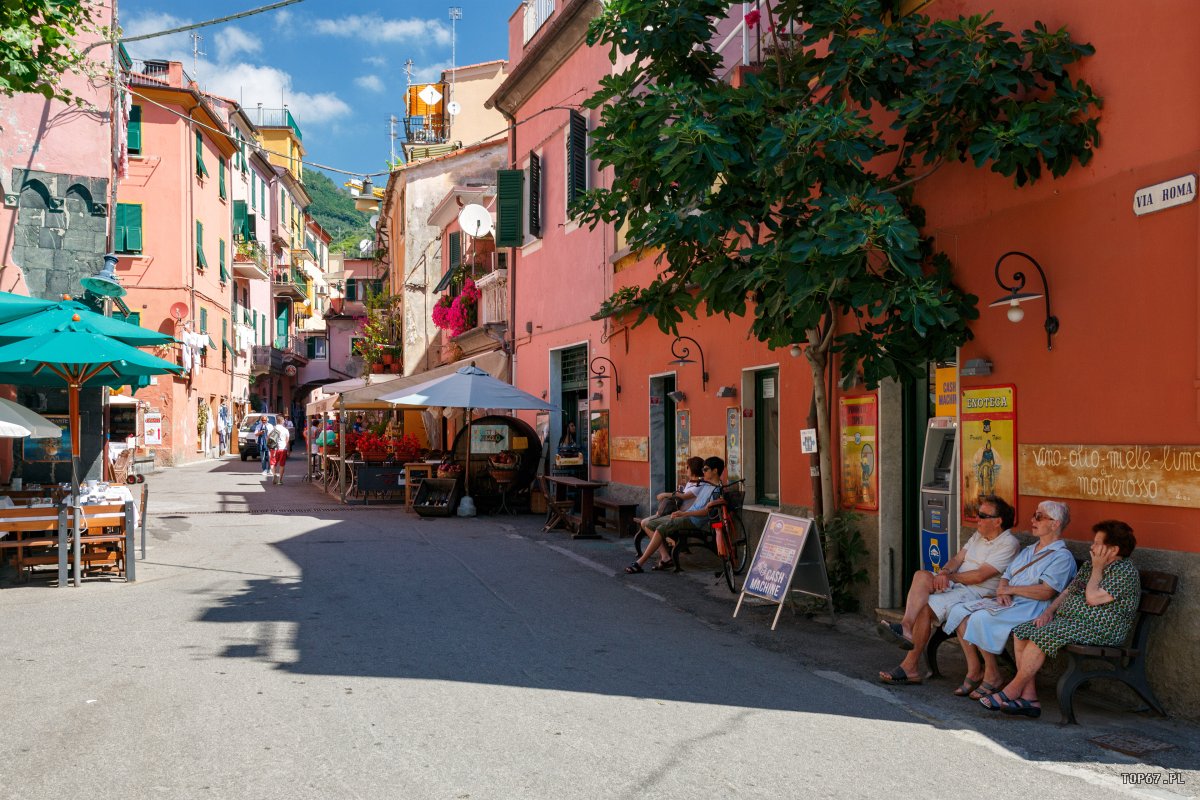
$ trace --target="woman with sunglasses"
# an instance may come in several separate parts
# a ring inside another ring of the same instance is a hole
[[[1070,520],[1070,513],[1066,504],[1055,501],[1042,501],[1032,519],[1032,531],[1038,540],[1021,551],[1005,572],[997,588],[995,606],[974,611],[958,628],[960,641],[978,648],[987,663],[990,657],[992,674],[998,675],[994,657],[1002,652],[1012,628],[1039,617],[1049,606],[1051,602],[1074,578],[1076,571],[1075,559],[1062,540],[1062,535]],[[989,709],[998,710],[1003,702],[1012,702],[1002,691],[981,698],[979,702]]]

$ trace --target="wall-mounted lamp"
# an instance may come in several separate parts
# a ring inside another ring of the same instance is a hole
[[[1009,251],[999,258],[995,266],[995,278],[999,286],[1010,294],[991,302],[989,307],[1008,306],[1007,317],[1013,323],[1019,323],[1024,317],[1024,311],[1021,307],[1021,303],[1031,300],[1035,300],[1044,296],[1046,311],[1044,326],[1047,333],[1047,349],[1052,351],[1052,336],[1059,331],[1059,319],[1051,314],[1050,303],[1050,294],[1046,277],[1042,268],[1034,258],[1022,251]],[[1019,256],[1030,262],[1036,269],[1043,284],[1043,293],[1023,293],[1027,276],[1021,271],[1014,271],[1012,279],[1014,283],[1011,287],[1001,279],[1000,268],[1002,262],[1010,256]]]
[[[736,397],[737,391],[734,386],[720,386],[716,393],[716,397],[721,398],[727,398]]]
[[[965,377],[987,376],[992,374],[992,362],[984,358],[976,358],[967,360],[960,370],[960,374]]]
[[[802,353],[801,347],[797,344],[792,344],[789,350],[790,355],[794,358],[799,357]]]
[[[598,403],[602,401],[603,397],[602,393],[598,391],[592,393],[590,400],[590,402],[594,403]]]
[[[675,390],[667,393],[667,395],[674,403],[678,404],[683,402],[686,398],[686,396],[684,392],[677,390]]]
[[[683,344],[684,340],[695,345],[699,355],[702,374],[702,389],[706,389],[708,377],[703,351],[698,342],[693,337],[679,336],[672,342],[671,351],[675,358],[668,364],[681,366],[696,362],[689,357],[691,353],[690,348]]]
[[[601,356],[595,356],[589,364],[589,369],[595,380],[598,387],[603,386],[603,382],[611,377],[614,381],[615,394],[618,399],[621,392],[621,388],[615,365],[609,358]],[[612,374],[608,375],[608,368],[604,364],[596,365],[599,361],[606,362],[612,369]]]

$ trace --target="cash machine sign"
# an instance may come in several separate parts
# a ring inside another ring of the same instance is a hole
[[[430,106],[436,105],[442,98],[442,94],[432,85],[428,85],[419,92],[418,96],[424,103]]]

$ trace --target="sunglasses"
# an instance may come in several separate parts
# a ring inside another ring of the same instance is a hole
[[[983,519],[999,519],[1002,515],[994,513],[977,512],[977,518],[982,520]]]
[[[1041,511],[1037,511],[1033,516],[1034,521],[1039,521],[1054,520],[1054,517]]]

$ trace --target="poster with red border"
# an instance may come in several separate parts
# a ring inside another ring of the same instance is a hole
[[[872,511],[878,511],[878,397],[872,394],[845,395],[839,398],[840,444],[842,478],[841,483],[841,507]]]
[[[1017,508],[1017,445],[1016,384],[965,387],[962,391],[960,421],[960,474],[963,521],[977,523],[979,497],[993,493]]]

